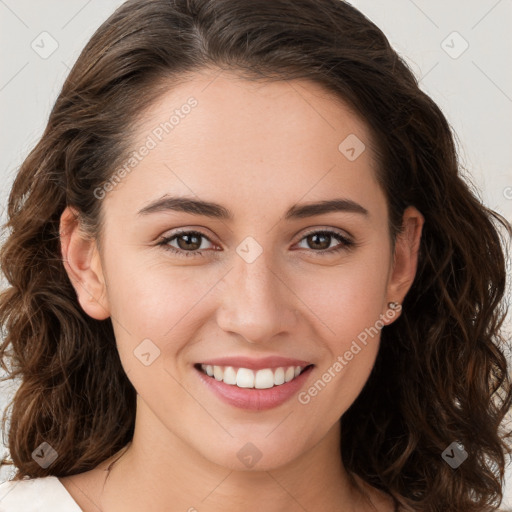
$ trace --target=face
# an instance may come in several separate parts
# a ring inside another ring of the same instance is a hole
[[[414,278],[422,217],[413,207],[404,212],[405,235],[398,237],[393,253],[385,195],[378,185],[370,135],[363,121],[319,85],[309,81],[254,83],[226,73],[217,77],[205,72],[167,93],[145,113],[136,133],[133,161],[128,161],[119,183],[111,182],[101,206],[105,221],[100,251],[94,242],[86,242],[72,226],[69,210],[63,214],[62,225],[71,228],[63,238],[64,261],[85,312],[97,319],[111,317],[122,365],[138,394],[137,422],[163,439],[177,439],[191,452],[229,468],[244,468],[240,448],[261,454],[259,469],[270,469],[297,459],[338,427],[340,418],[358,396],[373,367],[379,347],[380,329],[400,316],[388,308],[389,301],[402,302]],[[198,364],[217,366],[213,378],[202,372]],[[177,198],[209,204],[179,206]],[[306,208],[325,201],[331,208]],[[304,368],[297,378],[289,366]]]

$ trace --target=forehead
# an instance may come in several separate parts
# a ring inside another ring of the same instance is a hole
[[[277,201],[284,196],[287,202],[304,198],[314,200],[316,196],[351,194],[360,200],[366,195],[375,193],[375,163],[369,132],[365,123],[339,98],[318,84],[309,80],[271,81],[250,81],[232,73],[201,72],[190,76],[188,80],[166,91],[141,117],[135,132],[133,151],[138,154],[135,164],[112,196],[123,195],[125,201],[140,205],[143,199],[149,200],[171,191],[175,194],[199,195],[207,201],[212,193],[233,194],[248,205],[255,201],[258,192]]]
[[[266,135],[280,135],[279,139],[286,137],[297,146],[305,140],[328,137],[325,143],[336,143],[343,134],[357,133],[362,138],[369,140],[366,123],[337,95],[312,80],[248,80],[232,72],[214,73],[211,69],[191,74],[178,85],[166,91],[142,116],[142,125],[138,131],[139,136],[155,131],[157,136],[160,128],[176,114],[171,122],[173,132],[186,131],[187,119],[192,117],[193,129],[199,135],[207,134],[210,138],[218,131],[220,136],[230,135],[232,144],[254,145],[249,135],[258,135],[258,141],[268,141]],[[186,106],[192,100],[196,105],[191,109]],[[170,132],[164,130],[163,137]],[[238,131],[242,126],[245,131]]]

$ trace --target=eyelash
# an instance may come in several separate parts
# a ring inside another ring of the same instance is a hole
[[[203,252],[199,250],[191,251],[186,251],[170,246],[169,243],[175,239],[183,235],[195,235],[204,238],[210,242],[213,243],[207,236],[200,232],[196,231],[181,231],[162,239],[157,245],[162,247],[163,249],[171,252],[181,257],[191,257],[202,256]],[[339,246],[333,249],[327,249],[319,251],[311,250],[315,253],[322,255],[327,254],[331,255],[339,252],[345,249],[349,249],[354,248],[357,244],[335,231],[323,230],[307,232],[299,242],[312,235],[327,235],[341,242]]]

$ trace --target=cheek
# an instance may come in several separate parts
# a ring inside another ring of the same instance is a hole
[[[306,407],[310,418],[321,417],[327,425],[335,422],[343,415],[357,398],[368,379],[375,363],[379,348],[381,331],[379,301],[372,304],[365,300],[352,303],[347,307],[342,298],[356,298],[358,294],[352,294],[343,290],[338,308],[333,304],[325,305],[331,309],[326,310],[323,316],[329,324],[329,335],[325,335],[321,338],[325,349],[325,355],[316,370],[315,378],[310,381],[309,385],[298,397],[298,402]],[[365,289],[368,294],[371,290]]]
[[[156,264],[151,258],[131,258],[127,257],[122,260],[117,260],[110,263],[108,275],[109,300],[113,317],[125,326],[128,331],[135,333],[139,336],[154,337],[159,340],[184,318],[207,291],[213,287],[216,281],[215,276],[207,272],[201,272],[198,268],[173,266],[161,260]]]
[[[148,385],[147,379],[151,379],[157,369],[160,376],[166,368],[186,346],[204,313],[202,299],[219,279],[205,272],[200,279],[193,276],[194,269],[182,267],[170,269],[165,263],[155,264],[148,260],[136,261],[125,258],[110,262],[108,270],[108,293],[112,320],[118,351],[126,373],[142,386]],[[139,377],[144,379],[138,382]],[[145,363],[150,363],[146,368]]]
[[[352,256],[343,263],[337,266],[328,268],[313,268],[308,272],[301,272],[295,278],[293,288],[307,307],[302,309],[309,312],[311,323],[316,316],[314,323],[320,327],[321,338],[333,340],[330,344],[333,349],[337,344],[340,350],[344,348],[347,342],[358,335],[362,330],[375,324],[383,312],[383,303],[385,302],[390,260],[382,250],[368,249]]]
[[[299,400],[317,414],[334,421],[342,415],[359,395],[371,372],[379,349],[380,335],[382,327],[383,303],[385,299],[389,260],[383,256],[379,259],[371,254],[361,255],[361,259],[323,273],[315,272],[314,279],[302,280],[305,286],[299,291],[310,311],[309,323],[316,326],[313,336],[323,344],[325,355],[317,372],[316,379]]]

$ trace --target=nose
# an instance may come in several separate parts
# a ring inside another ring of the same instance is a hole
[[[226,332],[237,335],[247,342],[257,344],[271,343],[276,336],[290,334],[296,326],[298,318],[297,302],[301,302],[293,292],[290,278],[267,258],[265,251],[254,261],[248,264],[243,258],[236,256],[233,268],[223,280],[222,302],[217,313],[217,325]]]

